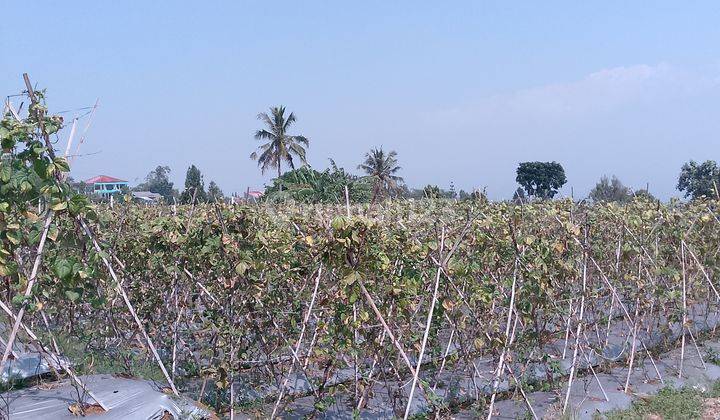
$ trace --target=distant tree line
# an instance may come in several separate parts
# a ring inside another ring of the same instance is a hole
[[[285,106],[276,106],[257,116],[264,126],[255,132],[254,138],[262,143],[250,156],[263,172],[274,171],[278,174],[265,189],[264,199],[270,201],[293,200],[306,203],[343,203],[347,199],[353,203],[366,202],[372,203],[390,198],[487,200],[484,191],[456,191],[452,182],[447,190],[430,183],[422,188],[410,188],[404,183],[396,150],[385,151],[382,147],[371,149],[357,167],[363,175],[355,175],[338,166],[331,158],[329,168],[321,171],[311,168],[307,162],[307,150],[310,145],[309,137],[289,133],[297,120],[295,113],[286,114]],[[205,190],[203,175],[194,164],[187,169],[183,191],[177,191],[170,180],[171,169],[167,166],[159,166],[147,175],[144,182],[133,189],[137,191],[148,191],[160,194],[169,203],[182,203],[224,201],[226,196],[213,180]],[[528,161],[519,163],[516,172],[516,181],[519,185],[512,197],[512,201],[519,204],[534,200],[552,200],[568,181],[564,169],[559,162]],[[719,198],[720,168],[716,162],[709,160],[699,164],[692,160],[682,166],[676,187],[689,199]],[[588,198],[594,202],[628,202],[637,197],[656,200],[646,188],[634,190],[626,186],[615,175],[602,177],[590,192]],[[283,173],[283,166],[290,169]]]
[[[215,182],[211,181],[206,191],[205,189],[203,175],[195,165],[191,165],[187,170],[184,188],[181,192],[174,188],[174,184],[170,179],[171,170],[169,166],[158,166],[147,175],[144,182],[134,187],[132,191],[147,191],[159,194],[163,197],[164,201],[169,204],[175,203],[184,204],[220,201],[225,199],[223,192]]]
[[[484,193],[456,192],[452,182],[449,190],[444,190],[436,185],[428,185],[421,189],[409,189],[400,175],[401,168],[395,151],[385,152],[382,147],[371,149],[357,168],[364,172],[365,176],[354,176],[339,168],[332,161],[332,167],[320,172],[305,167],[295,169],[295,158],[303,165],[307,165],[306,153],[311,141],[305,136],[288,134],[288,128],[298,120],[293,112],[285,117],[285,106],[271,107],[268,113],[262,113],[257,116],[266,126],[255,133],[255,139],[263,142],[256,152],[251,153],[251,159],[256,160],[263,173],[270,169],[277,170],[278,176],[266,190],[266,198],[275,200],[291,198],[303,202],[340,202],[346,188],[353,192],[350,198],[355,202],[369,199],[372,204],[378,200],[395,197],[437,199],[475,199],[484,197]],[[543,200],[552,199],[568,181],[563,167],[558,162],[520,162],[516,171],[516,181],[520,186],[513,195],[512,200],[517,203],[538,199]],[[694,198],[719,196],[717,187],[720,182],[720,170],[714,161],[707,161],[701,164],[691,161],[682,167],[677,187],[687,197]],[[617,177],[603,176],[590,193],[589,198],[595,202],[628,202],[634,197],[654,198],[647,189],[633,190],[623,185]],[[281,168],[284,161],[292,170],[283,176]],[[368,196],[368,187],[372,188]]]

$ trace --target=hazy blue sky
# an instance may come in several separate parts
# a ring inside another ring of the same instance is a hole
[[[680,167],[686,160],[720,159],[720,3],[716,1],[419,2],[415,1],[301,2],[7,1],[0,8],[0,96],[22,91],[22,72],[27,71],[39,85],[47,88],[51,107],[58,112],[92,105],[97,97],[101,104],[81,151],[89,155],[77,159],[72,172],[77,179],[104,173],[137,182],[158,164],[170,165],[176,185],[181,186],[188,165],[194,163],[227,193],[268,183],[248,156],[258,146],[251,134],[260,127],[255,114],[282,103],[299,116],[295,132],[310,137],[309,161],[315,168],[324,169],[330,157],[353,171],[366,151],[376,146],[397,150],[406,180],[413,187],[429,183],[466,189],[486,186],[491,198],[508,198],[513,193],[516,163],[528,160],[556,160],[565,167],[569,182],[563,192],[584,196],[602,174],[615,174],[627,185],[638,188],[650,182],[650,191],[664,198],[678,194],[674,189]]]

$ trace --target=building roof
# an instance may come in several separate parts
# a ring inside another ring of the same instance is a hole
[[[99,175],[84,181],[86,184],[105,183],[127,183],[127,181],[112,177],[104,175]]]
[[[257,191],[248,191],[246,194],[251,197],[258,198],[262,196],[263,196],[263,192]]]
[[[132,197],[143,199],[148,199],[153,200],[162,198],[162,194],[146,191],[136,191],[132,192]]]

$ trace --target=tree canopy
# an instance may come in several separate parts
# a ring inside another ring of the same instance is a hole
[[[696,199],[703,196],[708,197],[717,197],[718,193],[717,189],[720,188],[720,169],[715,161],[708,160],[700,164],[692,160],[682,166],[677,185],[677,189],[684,192],[685,198],[690,197]]]
[[[224,193],[217,184],[213,181],[211,181],[208,186],[208,190],[207,194],[209,202],[222,202],[224,199]]]
[[[589,197],[595,202],[627,202],[632,198],[631,191],[628,187],[624,186],[620,180],[614,175],[611,179],[604,175],[591,191]]]
[[[185,182],[185,188],[180,197],[181,204],[191,204],[194,196],[194,202],[207,202],[207,195],[204,189],[204,184],[203,177],[199,169],[195,165],[191,165],[187,170]]]
[[[402,177],[396,175],[401,169],[397,160],[397,154],[394,150],[386,154],[381,147],[366,153],[364,162],[357,167],[362,170],[372,179],[374,184],[372,201],[374,202],[378,196],[389,195],[400,191],[400,186],[404,181]]]
[[[148,174],[145,179],[145,182],[138,185],[133,189],[137,191],[148,191],[162,195],[166,202],[170,203],[173,200],[173,196],[178,193],[173,187],[173,182],[170,181],[169,175],[171,171],[170,166],[158,166]]]
[[[274,179],[272,185],[266,188],[264,198],[269,201],[281,201],[289,199],[304,203],[345,203],[345,187],[348,187],[350,202],[368,202],[371,197],[371,184],[367,180],[348,173],[343,169],[337,167],[332,161],[332,166],[321,173],[307,166],[287,172]]]
[[[295,155],[304,165],[306,161],[306,147],[309,147],[309,140],[301,135],[288,135],[288,129],[296,120],[296,116],[292,112],[285,118],[285,106],[271,107],[269,113],[261,113],[256,117],[265,124],[266,128],[256,131],[254,139],[266,142],[259,146],[258,150],[250,155],[251,160],[257,160],[262,173],[269,169],[276,168],[278,177],[281,175],[281,165],[284,160],[292,170],[296,168],[293,158]]]
[[[558,162],[521,162],[518,167],[516,180],[525,190],[529,196],[545,199],[553,198],[557,194],[557,190],[563,186],[567,181],[563,167]]]

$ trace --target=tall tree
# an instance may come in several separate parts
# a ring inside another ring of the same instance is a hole
[[[704,196],[709,198],[713,198],[717,197],[720,186],[720,169],[715,161],[708,160],[700,164],[697,163],[692,160],[682,166],[677,185],[677,189],[684,192],[686,197],[691,197],[694,199]]]
[[[180,202],[184,204],[189,204],[193,203],[193,196],[195,203],[207,201],[207,196],[204,187],[203,177],[199,169],[195,165],[191,165],[187,170],[185,182],[185,188],[180,197]]]
[[[629,188],[623,185],[621,181],[615,176],[610,179],[606,176],[602,176],[600,180],[590,192],[589,197],[595,202],[628,202],[631,198],[631,192]]]
[[[389,195],[398,190],[400,185],[403,181],[402,177],[396,175],[401,169],[397,160],[397,154],[394,150],[386,153],[380,148],[378,149],[373,149],[365,155],[365,161],[357,167],[364,171],[374,182],[373,195],[371,203],[375,202],[376,198],[380,195],[388,194]]]
[[[305,147],[309,147],[309,140],[305,137],[301,135],[288,135],[288,129],[296,120],[294,113],[290,113],[286,119],[284,106],[270,108],[270,114],[266,113],[262,113],[258,114],[257,118],[265,123],[266,128],[256,131],[254,138],[260,141],[267,141],[258,147],[258,151],[252,153],[249,157],[253,160],[257,160],[263,174],[268,168],[275,168],[279,178],[281,174],[281,165],[284,160],[292,170],[296,168],[292,157],[295,156],[304,164],[306,163],[306,151]]]
[[[224,193],[217,184],[213,181],[211,181],[208,186],[208,191],[207,193],[209,202],[220,202],[224,201]]]
[[[167,203],[172,203],[173,197],[177,192],[173,187],[173,182],[171,182],[169,177],[171,170],[169,166],[158,166],[148,174],[145,179],[145,182],[136,186],[133,190],[140,191],[148,191],[162,195]]]
[[[567,181],[563,167],[558,162],[523,162],[518,165],[516,181],[524,188],[528,195],[543,199],[549,199],[554,197],[558,191]]]

